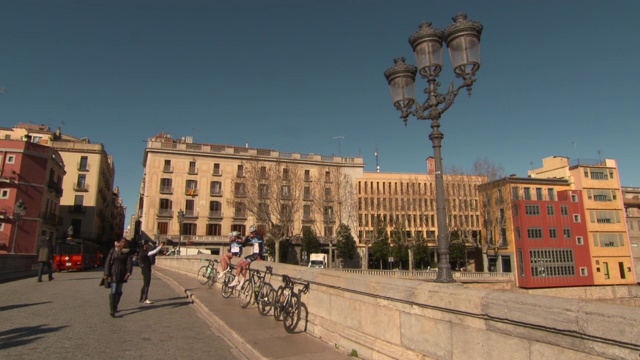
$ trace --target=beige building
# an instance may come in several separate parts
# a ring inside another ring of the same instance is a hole
[[[622,187],[623,199],[625,210],[630,244],[631,242],[631,249],[635,270],[636,281],[640,281],[640,187]]]
[[[104,247],[110,247],[114,239],[122,236],[124,228],[124,213],[125,209],[120,198],[118,189],[114,187],[115,168],[112,157],[106,151],[102,144],[92,144],[88,138],[77,138],[61,133],[59,128],[54,133],[47,125],[25,124],[19,124],[14,127],[0,129],[0,138],[23,139],[52,147],[59,152],[65,164],[66,173],[63,183],[63,194],[60,200],[60,219],[57,229],[57,238],[66,238],[71,227],[73,227],[73,237],[93,241]]]
[[[589,237],[588,241],[592,262],[591,271],[594,275],[594,281],[595,285],[626,284],[636,283],[631,252],[631,245],[628,232],[622,193],[616,161],[612,159],[596,160],[586,160],[580,159],[573,161],[566,157],[552,156],[543,159],[543,167],[529,171],[529,176],[536,178],[549,178],[568,179],[572,189],[581,190],[585,211],[585,217],[582,221],[586,222]]]
[[[284,236],[289,237],[300,236],[304,227],[310,227],[325,241],[334,237],[337,227],[341,222],[355,227],[355,211],[348,211],[350,207],[354,207],[353,190],[354,179],[362,176],[364,165],[363,158],[281,152],[273,150],[214,144],[193,143],[190,138],[175,139],[169,134],[162,133],[148,139],[143,161],[144,171],[135,223],[139,223],[139,238],[205,246],[217,253],[227,245],[227,234],[232,231],[238,231],[245,235],[249,226],[255,224],[264,231],[275,224],[284,226]],[[182,210],[183,221],[181,229],[178,214]]]

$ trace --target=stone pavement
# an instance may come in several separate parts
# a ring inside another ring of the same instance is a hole
[[[248,359],[275,359],[298,360],[351,359],[348,355],[346,350],[336,348],[308,334],[303,331],[303,323],[299,327],[299,332],[292,334],[286,332],[281,321],[276,321],[271,315],[263,316],[259,314],[255,305],[250,305],[247,309],[240,308],[237,296],[233,295],[226,299],[221,296],[221,288],[218,283],[211,288],[200,284],[196,279],[194,274],[187,274],[156,266],[154,270],[154,279],[162,278],[178,291],[188,296],[193,302],[194,306],[201,316],[207,321]],[[154,295],[153,282],[149,297]]]

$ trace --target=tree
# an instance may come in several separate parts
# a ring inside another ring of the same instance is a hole
[[[486,177],[488,181],[493,181],[504,177],[504,169],[502,165],[493,163],[486,158],[477,158],[474,163],[473,168],[473,173],[477,175]]]
[[[338,227],[337,234],[336,249],[338,258],[342,259],[343,265],[352,260],[354,260],[357,254],[357,248],[356,243],[351,233],[351,228],[345,224],[340,224]]]
[[[307,259],[310,254],[315,253],[319,253],[321,249],[320,243],[315,233],[312,228],[305,227],[303,230],[301,245],[301,249],[304,254],[305,251],[307,255]]]
[[[234,216],[239,217],[251,214],[259,226],[264,226],[267,238],[273,241],[271,248],[277,263],[283,258],[280,254],[280,241],[292,237],[295,216],[300,210],[302,199],[301,185],[303,182],[302,171],[300,167],[294,164],[284,164],[278,161],[262,161],[259,158],[243,161],[241,169],[234,177],[233,197],[228,200],[228,204],[234,209]]]
[[[384,268],[383,267],[383,260],[389,259],[390,251],[390,244],[388,236],[386,230],[386,225],[381,222],[377,222],[375,230],[375,239],[372,244],[371,253],[373,259],[379,261],[380,269]]]

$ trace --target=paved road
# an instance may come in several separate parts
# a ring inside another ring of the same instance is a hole
[[[108,290],[98,286],[102,271],[56,273],[54,281],[38,283],[34,277],[0,284],[0,359],[134,359],[139,360],[154,359],[231,359],[244,358],[241,354],[202,319],[198,317],[187,298],[183,297],[157,276],[152,279],[150,295],[156,304],[144,305],[137,302],[142,283],[141,269],[137,268],[129,282],[125,285],[118,315],[116,319],[109,317]]]

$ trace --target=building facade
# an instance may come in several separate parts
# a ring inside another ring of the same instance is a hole
[[[355,211],[349,211],[349,207],[355,207],[353,196],[353,179],[361,177],[364,164],[361,157],[326,156],[314,154],[286,153],[273,150],[214,144],[193,143],[189,138],[175,139],[169,134],[162,133],[149,139],[145,151],[143,163],[144,173],[141,185],[135,224],[139,224],[135,231],[140,238],[178,243],[206,245],[212,250],[219,251],[228,244],[226,235],[233,230],[246,235],[249,226],[255,224],[264,232],[275,225],[282,226],[284,237],[299,237],[304,227],[310,227],[325,243],[333,238],[338,225],[342,222],[353,227],[355,223]]]
[[[55,236],[60,220],[60,199],[63,195],[64,162],[59,152],[47,146],[23,140],[0,139],[0,253],[35,254],[37,250],[37,245],[40,240]]]
[[[590,251],[587,241],[587,228],[583,219],[584,209],[581,191],[572,189],[567,179],[552,179],[522,178],[511,176],[483,184],[479,188],[482,207],[485,238],[483,249],[489,271],[508,272],[516,272],[517,286],[526,288],[593,285],[594,277],[590,264]]]
[[[95,242],[105,248],[111,247],[114,239],[122,236],[124,228],[124,208],[118,192],[114,187],[115,169],[112,157],[108,154],[102,144],[92,144],[88,138],[78,138],[63,134],[58,128],[54,133],[47,125],[19,124],[12,128],[0,128],[0,138],[9,139],[21,139],[28,142],[35,143],[50,147],[58,152],[64,161],[66,174],[62,185],[64,190],[60,201],[59,222],[56,232],[56,238],[61,239],[67,238],[70,230],[73,237]]]
[[[631,244],[631,252],[634,264],[636,281],[640,281],[640,187],[622,187],[623,199],[624,205],[630,244]]]
[[[588,234],[588,244],[591,257],[591,264],[590,269],[594,276],[594,285],[632,284],[636,282],[631,246],[628,232],[624,205],[617,164],[614,159],[594,160],[578,159],[572,162],[568,157],[554,156],[543,159],[543,167],[529,171],[529,176],[537,178],[556,178],[568,180],[572,190],[580,190],[585,211],[580,220],[586,223]]]

